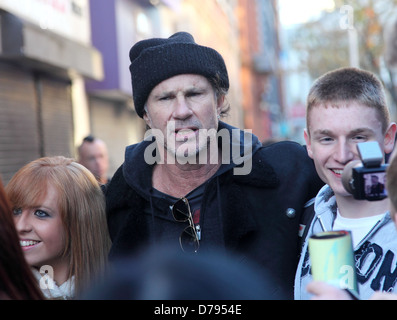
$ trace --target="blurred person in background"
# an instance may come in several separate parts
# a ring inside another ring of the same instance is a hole
[[[31,267],[39,282],[40,286],[47,299],[72,299],[80,292],[90,284],[92,280],[103,272],[107,263],[107,256],[110,245],[106,222],[104,196],[95,178],[89,170],[71,159],[60,156],[41,158],[31,162],[20,169],[12,178],[5,188],[12,205],[15,225],[18,233],[20,244],[26,260]]]
[[[78,148],[78,162],[84,166],[91,171],[97,180],[101,184],[106,184],[109,180],[108,169],[109,171],[109,159],[107,147],[104,141],[89,135],[83,139],[82,144]]]
[[[221,251],[208,252],[196,255],[188,255],[180,250],[166,246],[158,247],[144,250],[135,255],[125,256],[111,264],[107,274],[82,295],[81,299],[94,300],[267,300],[276,298],[272,293],[278,288],[271,277],[266,277],[257,265],[252,263],[242,262],[238,256],[228,255]]]
[[[2,182],[0,181],[0,240],[1,244],[0,249],[0,300],[39,300],[44,299],[44,297],[32,272],[24,257],[14,223],[13,219],[11,206],[6,195]]]

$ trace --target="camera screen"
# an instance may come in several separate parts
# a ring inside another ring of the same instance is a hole
[[[365,194],[368,199],[374,198],[375,199],[380,197],[382,198],[387,197],[386,182],[386,172],[376,172],[372,173],[367,173],[363,174],[363,176],[365,184]]]

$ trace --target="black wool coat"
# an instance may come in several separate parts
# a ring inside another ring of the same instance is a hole
[[[234,175],[232,168],[210,179],[206,185],[201,205],[202,215],[219,214],[220,222],[218,227],[222,246],[226,251],[238,253],[242,260],[253,261],[261,266],[265,275],[272,278],[276,284],[273,289],[275,299],[293,299],[293,282],[300,252],[299,230],[304,213],[304,205],[316,195],[323,184],[316,173],[313,162],[308,156],[305,148],[297,143],[285,141],[262,147],[254,140],[255,145],[252,160],[252,171],[247,175]],[[143,142],[127,148],[125,162],[117,171],[105,190],[109,231],[113,242],[110,254],[110,259],[115,259],[119,256],[136,252],[146,245],[155,243],[157,235],[167,231],[167,223],[171,223],[169,207],[170,203],[165,199],[158,199],[151,196],[151,175],[153,167],[143,162],[143,152],[149,143]],[[203,243],[206,236],[207,227],[205,218],[202,224]],[[175,244],[180,234],[175,231]],[[146,214],[148,206],[153,214]]]

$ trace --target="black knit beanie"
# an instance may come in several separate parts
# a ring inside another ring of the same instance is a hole
[[[136,112],[142,119],[144,111],[144,105],[152,89],[161,82],[176,75],[185,74],[198,74],[204,76],[212,82],[212,79],[219,79],[220,87],[227,90],[229,87],[229,81],[226,66],[222,57],[218,52],[211,48],[196,44],[193,37],[189,33],[183,32],[178,32],[168,38],[155,38],[139,41],[132,47],[129,53],[131,63],[130,68],[132,83],[133,98]]]

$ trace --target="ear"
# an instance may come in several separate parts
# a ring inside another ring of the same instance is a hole
[[[152,124],[150,116],[148,114],[147,110],[145,110],[143,116],[144,121],[145,121],[147,126],[150,128],[152,128]]]
[[[306,147],[309,157],[313,159],[313,153],[311,143],[310,135],[307,128],[305,128],[304,131],[304,138],[306,143]]]
[[[219,117],[221,113],[224,106],[225,100],[225,95],[221,94],[223,95],[220,95],[217,99],[217,114]]]
[[[395,139],[396,135],[397,127],[396,123],[392,122],[389,126],[386,132],[384,139],[384,152],[386,153],[390,153],[393,151],[395,143]]]

